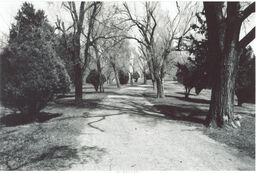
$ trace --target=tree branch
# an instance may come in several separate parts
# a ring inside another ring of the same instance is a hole
[[[152,44],[154,37],[153,39],[154,34],[157,24],[156,20],[153,14],[153,9],[150,13],[150,15],[152,18],[154,22],[154,23],[151,34],[150,35],[150,41]]]
[[[252,40],[253,42],[253,40],[255,37],[255,26],[248,34],[239,41],[239,48],[243,48],[247,46]]]
[[[140,30],[144,31],[143,26],[143,24],[139,22],[139,21],[134,19],[131,14],[130,10],[127,4],[125,3],[122,5],[125,7],[127,15],[128,15],[129,19],[127,20],[131,20]]]
[[[124,36],[124,38],[129,39],[133,39],[137,41],[138,43],[142,44],[147,47],[147,44],[146,44],[142,41],[135,37],[128,36]]]
[[[255,2],[252,3],[242,12],[241,21],[242,22],[250,15],[255,12]]]
[[[78,21],[78,15],[77,14],[75,2],[69,2],[73,13],[76,21]],[[83,9],[84,2],[81,2],[80,9],[80,11],[82,7]]]

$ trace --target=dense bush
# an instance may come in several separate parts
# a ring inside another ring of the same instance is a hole
[[[183,64],[177,63],[177,65],[178,69],[176,74],[177,80],[180,83],[184,85],[186,91],[185,94],[185,98],[188,98],[189,96],[189,94],[192,88],[194,87],[196,78],[195,71],[195,66],[192,65],[194,64],[188,63]]]
[[[237,96],[238,100],[238,105],[242,105],[242,103],[248,102],[255,103],[255,56],[251,47],[248,47],[248,48],[244,50],[240,58],[238,75],[237,76],[236,83],[236,87],[235,92]]]
[[[106,79],[104,75],[103,74],[99,75],[101,74],[96,70],[94,69],[93,71],[92,69],[86,79],[86,83],[89,83],[93,85],[95,89],[95,91],[98,91],[98,89],[101,83],[103,85],[106,81]]]
[[[17,25],[13,25],[10,31],[10,39],[8,45],[1,54],[0,58],[1,58],[1,101],[4,106],[16,110],[20,110],[22,114],[30,115],[32,119],[37,117],[38,112],[46,106],[48,102],[52,100],[56,94],[68,92],[69,90],[70,79],[62,61],[56,54],[55,50],[53,49],[54,45],[54,35],[53,31],[46,21],[43,11],[35,11],[32,5],[28,3],[24,3],[22,8],[18,13],[16,17],[17,23],[19,23],[19,28]]]
[[[148,80],[152,79],[151,73],[149,72],[147,72],[146,75],[146,79]]]
[[[140,77],[140,75],[137,71],[133,73],[132,78],[136,80],[134,81],[137,82]]]
[[[58,56],[64,61],[65,67],[69,75],[72,82],[73,83],[74,83],[75,77],[74,68],[74,64],[72,59],[70,55],[70,51],[73,51],[72,38],[72,34],[70,33],[68,34],[66,34],[65,37],[62,35],[57,36],[55,45],[55,49]]]
[[[187,62],[183,64],[177,63],[177,67],[178,67],[176,75],[176,78],[178,82],[184,85],[186,91],[185,96],[187,99],[188,97],[190,92],[192,88],[196,88],[195,89],[197,96],[201,91],[201,90],[206,88],[210,88],[210,84],[207,73],[205,71],[203,68],[203,66],[198,65],[190,61]]]
[[[118,73],[120,84],[122,84],[123,85],[128,83],[129,79],[129,73],[127,72],[122,71],[124,70],[119,70]]]
[[[192,41],[188,43],[194,43],[190,45],[187,45],[189,52],[192,56],[188,57],[188,61],[184,64],[179,66],[184,69],[180,69],[178,66],[178,71],[182,71],[182,73],[177,73],[179,77],[177,76],[177,80],[180,81],[180,79],[178,78],[184,78],[183,84],[186,85],[185,88],[191,88],[187,90],[191,90],[194,86],[195,87],[196,95],[200,93],[202,89],[209,88],[211,87],[211,78],[209,78],[209,67],[207,67],[207,63],[206,63],[208,51],[208,44],[207,42],[208,38],[207,31],[207,27],[204,15],[204,12],[199,12],[195,14],[198,22],[196,24],[192,24],[191,27],[194,31],[197,34],[191,34],[186,38]],[[181,76],[184,75],[183,77]]]

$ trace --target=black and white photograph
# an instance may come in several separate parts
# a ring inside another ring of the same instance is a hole
[[[147,1],[143,0],[125,1],[43,1],[2,0],[0,4],[0,171],[112,171],[116,172],[141,171],[255,171],[255,54],[256,48],[255,33],[255,1]]]

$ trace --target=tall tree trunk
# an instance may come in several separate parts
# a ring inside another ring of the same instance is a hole
[[[146,71],[144,69],[143,73],[143,77],[144,81],[143,84],[147,84]]]
[[[80,35],[78,35],[80,34],[76,35],[75,43],[74,60],[74,75],[75,93],[75,100],[76,104],[80,104],[82,101],[82,95],[83,75],[82,68],[80,62]]]
[[[82,81],[83,76],[82,69],[80,65],[81,64],[76,64],[75,67],[75,74],[74,72],[75,76],[75,100],[77,104],[80,104],[82,101],[82,93],[83,95],[82,89],[82,85],[83,81],[82,83],[83,79]]]
[[[164,87],[162,79],[158,78],[156,78],[156,82],[157,92],[157,98],[164,98],[165,97],[164,92]]]
[[[236,29],[237,25],[233,25],[231,30],[231,26],[228,26],[226,34],[226,38],[227,49],[225,49],[223,55],[221,63],[220,72],[220,95],[219,93],[218,103],[222,106],[220,107],[219,108],[219,113],[221,117],[223,117],[218,125],[221,127],[226,123],[221,121],[226,120],[228,120],[228,123],[233,125],[234,117],[234,102],[235,86],[235,82],[238,69],[238,64],[240,56],[240,53],[236,50],[240,27]]]
[[[205,2],[204,4],[206,15],[208,30],[208,48],[209,53],[208,64],[210,70],[209,73],[212,80],[212,93],[209,113],[206,119],[206,125],[211,126],[215,126],[222,127],[226,124],[230,124],[234,127],[236,127],[234,120],[234,103],[235,83],[236,75],[237,75],[239,59],[241,55],[241,47],[239,44],[239,38],[241,23],[245,19],[241,20],[241,14],[246,14],[240,12],[240,2],[227,2],[227,18],[224,17],[223,10],[224,2]],[[252,11],[254,9],[249,9]],[[255,38],[255,32],[254,35]]]
[[[104,90],[103,83],[104,85],[103,80],[103,76],[101,68],[100,56],[99,56],[97,48],[95,46],[95,50],[97,61],[97,70],[99,74],[98,78],[99,76],[99,82],[100,92],[104,92]]]
[[[209,55],[207,60],[208,72],[209,76],[212,81],[212,89],[210,106],[208,114],[206,120],[206,125],[208,126],[212,126],[216,127],[218,123],[220,125],[223,121],[223,117],[218,113],[219,107],[221,107],[220,103],[218,103],[218,101],[220,97],[220,71],[221,51],[219,45],[223,39],[225,31],[224,25],[221,29],[221,30],[217,27],[216,26],[220,25],[220,24],[223,19],[219,20],[217,19],[222,18],[223,18],[223,14],[219,12],[218,14],[217,11],[222,8],[223,4],[222,2],[213,4],[204,2],[204,6],[206,14],[206,15],[208,34],[208,51]]]
[[[154,91],[156,87],[155,86],[156,81],[154,76],[152,72],[151,75],[151,77],[153,89]]]
[[[120,88],[120,83],[118,73],[116,70],[115,64],[113,63],[112,62],[112,66],[114,73],[116,82],[117,88]]]
[[[68,51],[68,53],[72,59],[74,71],[74,75],[75,95],[75,100],[78,105],[82,100],[82,96],[83,74],[83,70],[81,64],[80,51],[81,47],[80,43],[80,39],[83,28],[84,17],[85,13],[85,2],[81,2],[80,4],[79,13],[77,13],[76,8],[77,10],[75,2],[68,2],[65,5],[69,11],[72,17],[73,21],[73,25],[74,33],[72,39],[72,49],[68,46],[66,38],[66,31],[65,27],[64,22],[61,22],[58,18],[56,24],[58,29],[63,32],[63,34],[65,42],[65,46]]]
[[[76,104],[80,104],[82,101],[82,94],[83,87],[82,89],[83,83],[83,72],[80,60],[81,60],[80,56],[80,52],[81,48],[80,41],[82,31],[82,27],[84,18],[84,13],[85,13],[84,9],[85,3],[83,2],[82,1],[80,5],[79,16],[77,20],[75,23],[76,23],[77,30],[74,37],[74,50],[73,55],[74,53],[74,59],[73,59],[75,70],[74,68],[75,82],[75,100]],[[75,4],[74,2],[70,2],[72,3],[72,8],[75,8]]]
[[[155,80],[152,80],[152,85],[154,91],[156,87],[155,84]]]
[[[133,86],[133,80],[132,73],[129,73],[130,81],[130,85]]]
[[[151,77],[152,82],[153,90],[155,90],[155,79],[153,71],[153,66],[151,60],[148,60],[147,62],[149,69],[149,70]]]

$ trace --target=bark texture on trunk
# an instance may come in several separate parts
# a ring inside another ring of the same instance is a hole
[[[75,92],[75,101],[78,105],[79,104],[82,102],[82,91],[83,79],[82,81],[83,75],[82,68],[80,62],[80,51],[81,47],[80,43],[81,31],[80,29],[79,32],[76,33],[74,41],[74,61],[73,59],[74,65],[74,72],[75,78],[74,76]]]
[[[156,87],[155,84],[155,80],[152,79],[152,85],[154,91]]]
[[[206,125],[216,127],[222,127],[228,124],[236,127],[234,120],[234,105],[235,83],[236,77],[238,70],[239,61],[241,54],[241,47],[239,44],[239,37],[241,24],[243,20],[241,20],[240,3],[238,2],[227,2],[227,17],[224,17],[223,10],[224,2],[204,2],[204,6],[206,15],[208,30],[208,49],[209,53],[208,60],[208,67],[210,76],[212,80],[212,92],[209,112],[206,119]]]
[[[216,26],[220,25],[220,21],[219,20],[218,15],[222,17],[222,13],[218,14],[217,12],[219,8],[222,9],[222,7],[223,3],[217,3],[213,4],[207,3],[205,1],[204,5],[206,16],[208,32],[208,60],[207,58],[208,74],[212,81],[212,90],[210,106],[208,114],[206,120],[206,125],[209,126],[217,126],[217,124],[222,124],[219,122],[223,122],[222,118],[218,112],[220,106],[221,106],[218,102],[218,98],[220,98],[220,69],[221,51],[219,46],[217,45],[220,45],[220,40],[222,40],[223,35],[225,31],[225,27],[221,30],[217,27]]]
[[[164,98],[165,97],[164,90],[164,85],[162,79],[158,78],[156,78],[156,82],[157,92],[157,98]]]
[[[155,85],[156,81],[154,76],[152,72],[151,74],[151,77],[153,88],[154,91],[156,87]]]
[[[118,89],[119,87],[120,89],[120,83],[118,73],[117,71],[114,63],[112,63],[112,67],[114,72],[116,84]]]
[[[82,83],[83,79],[82,81],[83,76],[82,73],[83,75],[82,69],[80,65],[81,64],[77,64],[74,66],[76,66],[74,70],[75,70],[75,83],[74,81],[75,85],[75,100],[77,104],[80,104],[82,101],[82,96],[83,92],[82,89],[83,81]]]
[[[153,89],[154,91],[156,87],[155,86],[155,79],[154,75],[153,66],[151,60],[148,60],[147,62],[149,69],[149,70],[151,77]]]
[[[143,71],[143,80],[144,78],[143,84],[147,84],[146,71]]]
[[[76,24],[77,30],[74,37],[74,47],[73,56],[74,68],[74,72],[75,78],[74,76],[75,82],[74,80],[75,86],[75,100],[76,104],[80,104],[82,101],[82,97],[83,91],[82,93],[83,77],[83,71],[80,60],[80,52],[81,48],[80,41],[82,30],[83,23],[84,19],[84,13],[85,13],[84,9],[85,3],[83,2],[81,2],[78,19],[74,22]],[[75,5],[72,1],[73,7],[74,9],[75,7]]]
[[[101,93],[104,92],[104,85],[103,87],[104,84],[102,71],[100,57],[98,53],[98,49],[96,48],[95,47],[95,52],[97,60],[97,70],[99,74],[98,78],[99,76],[99,88]]]

